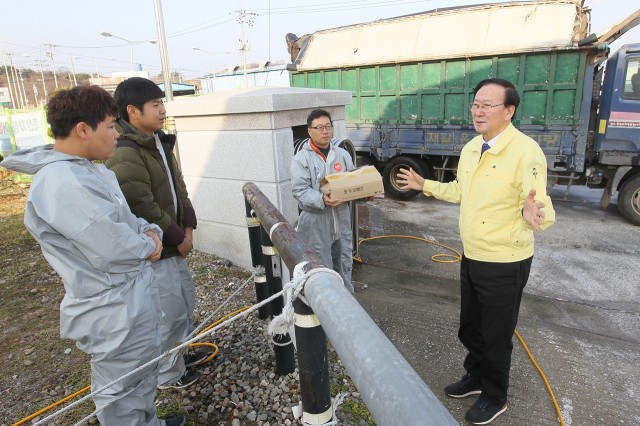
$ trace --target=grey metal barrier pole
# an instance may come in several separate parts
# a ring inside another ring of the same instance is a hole
[[[260,220],[254,215],[250,203],[245,199],[246,219],[248,228],[252,266],[255,268],[264,266],[264,261],[261,248],[261,241]],[[256,294],[256,299],[258,303],[269,297],[268,286],[266,276],[264,273],[254,275],[254,282]],[[258,315],[260,319],[265,320],[271,315],[270,304],[266,304],[258,309]]]
[[[265,271],[269,297],[281,291],[282,289],[282,268],[280,258],[268,234],[264,228],[261,228],[261,240],[263,260]],[[273,337],[275,358],[276,362],[276,374],[283,375],[291,373],[295,370],[295,359],[293,343],[288,333],[274,335]],[[271,301],[270,306],[271,313],[275,316],[281,314],[283,309],[283,297],[281,296]]]
[[[456,421],[348,291],[340,278],[330,272],[320,271],[307,279],[304,295],[334,347],[346,369],[378,425],[393,426],[458,425]],[[287,267],[291,270],[303,261],[309,261],[306,271],[323,266],[315,254],[307,248],[281,214],[258,189],[253,183],[243,185],[243,192],[259,217],[263,227],[271,230],[271,238]],[[301,394],[304,411],[308,410],[301,386]],[[303,365],[298,348],[298,363]],[[324,366],[316,366],[316,371],[321,371]]]

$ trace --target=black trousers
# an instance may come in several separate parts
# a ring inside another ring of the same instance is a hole
[[[511,263],[494,263],[471,260],[463,256],[461,263],[461,304],[459,338],[468,351],[463,365],[467,372],[481,380],[483,394],[501,403],[506,401],[513,344],[512,339],[516,327],[523,290],[527,282],[533,258]]]

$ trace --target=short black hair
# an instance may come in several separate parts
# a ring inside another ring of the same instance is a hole
[[[505,88],[505,98],[503,101],[504,106],[514,106],[514,113],[511,119],[513,121],[515,117],[517,109],[519,105],[520,101],[520,97],[513,83],[509,81],[503,79],[497,78],[491,78],[480,81],[476,86],[473,93],[474,95],[474,99],[478,91],[483,87],[491,84],[495,84],[501,86]]]
[[[78,123],[83,122],[90,126],[94,131],[99,124],[110,116],[116,118],[118,113],[118,107],[116,102],[110,94],[99,86],[81,85],[67,90],[61,90],[54,94],[48,102],[46,116],[54,138],[65,138],[69,136],[73,127]]]
[[[140,77],[132,77],[119,83],[114,93],[114,96],[118,106],[120,117],[129,122],[127,106],[131,105],[143,111],[143,106],[146,102],[164,97],[163,91],[159,88],[157,84],[148,79]]]
[[[320,117],[328,117],[331,123],[333,121],[329,112],[323,109],[315,109],[308,115],[307,120],[307,127],[311,127],[312,121]]]

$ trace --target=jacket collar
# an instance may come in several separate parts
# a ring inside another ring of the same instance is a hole
[[[491,154],[498,155],[505,147],[509,145],[516,133],[516,129],[511,122],[506,128],[505,128],[491,148]],[[481,136],[477,138],[477,141],[472,148],[474,151],[481,152],[482,142],[483,144],[483,139]]]
[[[139,130],[122,118],[119,118],[116,123],[116,129],[120,135],[118,140],[130,140],[138,144],[143,147],[150,149],[155,149],[156,144],[154,135],[149,136]],[[157,134],[161,142],[168,145],[169,150],[173,150],[176,140],[176,136],[172,134],[166,134],[161,130],[160,130],[154,134]]]

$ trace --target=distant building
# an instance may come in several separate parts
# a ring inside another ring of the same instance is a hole
[[[286,87],[290,87],[289,79],[289,75],[285,64],[272,65],[268,62],[261,66],[247,69],[247,87],[263,87],[267,86]],[[245,87],[245,78],[242,66],[232,67],[224,72],[206,76],[200,80],[200,94],[204,94],[239,89]]]
[[[194,95],[196,92],[195,85],[191,84],[181,83],[175,83],[175,82],[171,84],[173,96],[177,96]],[[164,83],[159,83],[158,85],[161,90],[165,93],[165,87]]]
[[[101,87],[110,93],[114,94],[113,93],[119,83],[131,77],[141,77],[149,79],[149,75],[148,71],[128,71],[124,72],[113,72],[111,77],[106,77],[90,78],[88,82],[92,85],[97,85]]]
[[[7,107],[7,108],[11,106],[11,100],[9,88],[5,87],[0,87],[0,106],[3,107]]]

